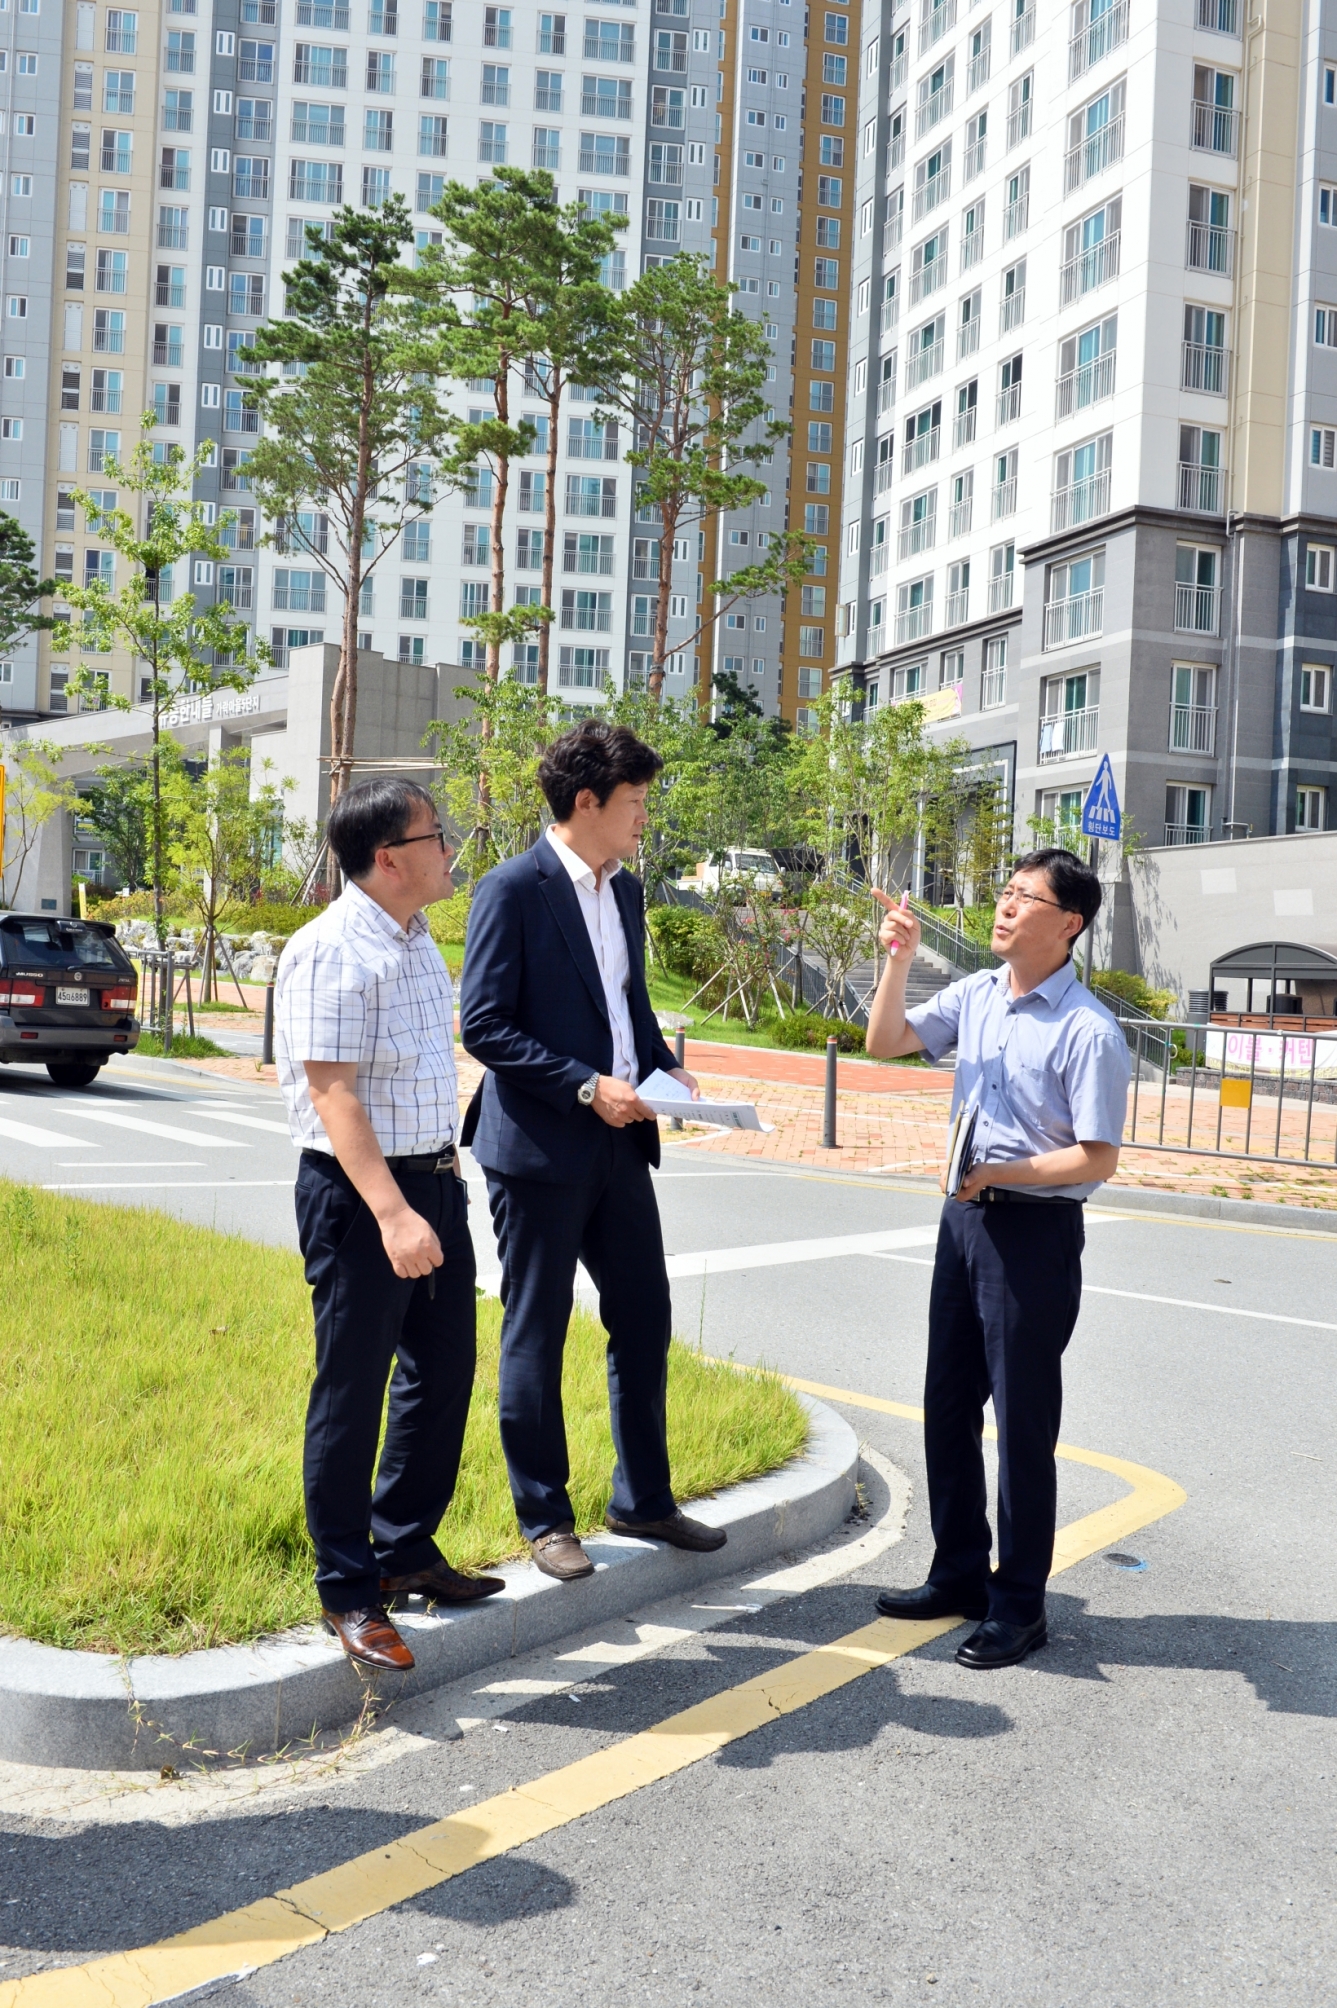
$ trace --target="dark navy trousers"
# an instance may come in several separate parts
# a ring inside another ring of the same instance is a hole
[[[575,1519],[567,1487],[570,1473],[562,1403],[562,1361],[578,1262],[583,1263],[599,1292],[599,1315],[608,1334],[607,1367],[613,1441],[616,1453],[611,1509],[621,1519],[648,1522],[673,1512],[666,1429],[666,1389],[671,1310],[659,1215],[648,1163],[629,1131],[603,1127],[590,1176],[557,1184],[487,1172],[490,1203],[502,1265],[502,1323],[499,1396],[501,1437],[519,1524],[529,1540]]]
[[[304,1151],[295,1185],[299,1239],[315,1313],[316,1369],[307,1412],[304,1471],[307,1523],[317,1555],[316,1581],[323,1608],[340,1613],[379,1603],[381,1574],[403,1575],[427,1567],[440,1555],[434,1537],[455,1489],[475,1371],[475,1259],[468,1227],[466,1187],[453,1174],[403,1173],[397,1179],[407,1201],[436,1231],[445,1257],[430,1292],[428,1278],[399,1279],[385,1253],[376,1220],[334,1158]],[[389,1399],[379,1463],[376,1456],[388,1380]]]
[[[987,1597],[990,1617],[1027,1625],[1041,1616],[1053,1552],[1056,1510],[1056,1452],[1062,1404],[1061,1360],[1079,1314],[1084,1226],[1082,1206],[1070,1203],[961,1203],[949,1199],[941,1217],[930,1303],[925,1409],[927,1482],[935,1552],[928,1581],[953,1595]],[[992,1398],[998,1435],[997,1562],[990,1577],[991,1542],[982,1440],[985,1403]]]

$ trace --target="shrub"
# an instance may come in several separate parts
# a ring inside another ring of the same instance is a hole
[[[814,1012],[804,1011],[791,1013],[771,1027],[775,1043],[783,1048],[801,1050],[812,1049],[825,1050],[827,1038],[835,1036],[839,1050],[846,1053],[863,1053],[865,1049],[865,1029],[850,1022],[826,1017]]]
[[[1165,1019],[1177,999],[1174,990],[1153,988],[1142,976],[1121,970],[1097,971],[1093,975],[1093,983],[1101,989],[1148,1012],[1154,1018]]]
[[[247,939],[252,933],[261,932],[286,938],[325,910],[322,905],[298,906],[275,902],[259,902],[252,905],[230,904],[221,911],[219,931],[230,939]],[[153,894],[149,891],[88,905],[89,917],[112,923],[132,919],[152,919],[154,915]],[[166,904],[166,917],[171,930],[190,929],[198,938],[202,933],[202,924],[197,912],[168,900]]]
[[[439,945],[462,946],[465,941],[471,902],[469,891],[462,889],[456,891],[451,899],[439,901],[427,909],[427,917],[432,938]]]
[[[648,910],[648,925],[661,961],[669,972],[681,977],[701,980],[712,975],[720,965],[722,954],[719,925],[712,915],[698,909],[672,905],[655,905]]]

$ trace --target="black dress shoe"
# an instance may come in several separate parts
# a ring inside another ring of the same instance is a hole
[[[504,1579],[487,1575],[467,1576],[453,1569],[444,1559],[437,1557],[428,1568],[401,1576],[382,1576],[380,1583],[381,1598],[388,1607],[402,1607],[410,1597],[421,1597],[431,1604],[465,1605],[501,1592],[506,1586]]]
[[[606,1513],[605,1524],[609,1531],[618,1535],[660,1540],[681,1549],[699,1552],[710,1552],[721,1548],[727,1541],[726,1531],[689,1518],[678,1509],[671,1516],[651,1522],[633,1523],[619,1519],[610,1512]]]
[[[928,1620],[951,1616],[977,1621],[987,1617],[988,1603],[986,1592],[953,1592],[928,1583],[909,1590],[882,1590],[877,1596],[876,1609],[886,1617]]]
[[[1017,1625],[994,1619],[987,1620],[960,1645],[955,1655],[957,1662],[964,1666],[986,1670],[1014,1665],[1047,1643],[1047,1621],[1043,1614],[1030,1625]]]

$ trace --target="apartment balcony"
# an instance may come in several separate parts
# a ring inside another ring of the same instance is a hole
[[[271,142],[273,135],[273,121],[267,116],[239,116],[235,119],[235,138],[255,142]],[[333,137],[335,128],[330,128],[330,144],[343,144],[343,127],[336,128],[340,135],[337,140]],[[293,138],[299,137],[294,124]]]
[[[1066,305],[1112,280],[1119,273],[1121,233],[1116,233],[1089,247],[1061,266],[1061,304]]]
[[[95,386],[89,392],[89,407],[91,411],[105,414],[118,415],[122,412],[123,393],[120,388],[99,388]],[[176,408],[179,422],[179,404]]]
[[[883,238],[884,250],[888,252],[896,250],[903,241],[904,217],[903,210],[887,219],[884,227]]]
[[[966,146],[963,157],[963,183],[968,183],[984,170],[987,145],[987,133]]]
[[[1191,221],[1187,224],[1186,253],[1186,269],[1215,273],[1224,277],[1232,277],[1235,234],[1233,229]]]
[[[915,130],[916,138],[921,138],[953,110],[954,86],[950,81],[936,91],[931,92],[926,100],[917,108]]]
[[[966,87],[968,96],[989,80],[991,65],[991,48],[986,46],[968,62]]]
[[[168,224],[160,222],[157,227],[157,248],[182,249],[188,248],[188,224]]]
[[[1113,395],[1115,378],[1115,353],[1111,352],[1057,379],[1055,419],[1061,419]]]
[[[1099,706],[1092,706],[1081,710],[1062,713],[1041,720],[1039,738],[1039,761],[1043,764],[1084,755],[1096,751],[1099,722]]]
[[[918,41],[918,52],[921,56],[955,25],[957,16],[957,0],[929,0],[929,4],[922,9]]]
[[[1082,186],[1124,157],[1124,119],[1122,114],[1082,141],[1065,155],[1064,189],[1067,194]]]
[[[969,588],[947,593],[944,604],[944,625],[948,628],[966,623],[969,617],[968,610]]]
[[[538,53],[546,55],[564,56],[566,51],[566,38],[564,29],[540,29],[538,35]]]
[[[1029,193],[1004,207],[1004,242],[1011,241],[1027,230],[1029,219]]]
[[[936,514],[930,514],[919,521],[912,523],[899,532],[897,553],[899,562],[934,547],[936,540]]]
[[[1225,469],[1218,467],[1179,463],[1178,505],[1182,510],[1211,515],[1222,514]]]
[[[1238,36],[1238,23],[1237,0],[1198,0],[1197,11],[1197,25],[1200,29],[1232,36]]]
[[[996,484],[991,491],[991,521],[998,521],[1015,513],[1017,504],[1017,477],[1013,476],[1006,481]]]
[[[334,0],[297,0],[296,11],[296,25],[338,30],[345,33],[349,28],[350,12],[346,5],[334,4]]]
[[[1177,582],[1175,589],[1175,631],[1215,636],[1218,632],[1220,589],[1216,587]]]
[[[1090,522],[1108,513],[1110,493],[1110,469],[1105,469],[1090,478],[1055,492],[1051,505],[1051,533],[1057,533]]]
[[[932,632],[933,603],[929,601],[920,606],[897,614],[894,621],[894,640],[897,645],[924,638]]]
[[[1084,593],[1051,602],[1044,608],[1044,632],[1043,645],[1046,650],[1069,646],[1073,643],[1101,634],[1103,630],[1103,585]]]
[[[1211,756],[1215,753],[1216,707],[1174,705],[1171,710],[1169,738],[1169,750],[1179,752]]]
[[[152,346],[152,358],[154,365],[178,369],[183,368],[184,346],[178,342],[164,341],[160,342],[155,340]]]
[[[939,173],[930,177],[914,191],[912,206],[913,220],[917,222],[951,195],[951,171],[949,165]]]
[[[908,56],[904,51],[893,63],[890,70],[888,86],[890,96],[894,97],[905,85],[908,67]]]
[[[1034,42],[1036,19],[1036,10],[1033,4],[1025,12],[1014,19],[1011,25],[1009,40],[1009,57],[1014,57]]]
[[[923,466],[937,460],[940,456],[940,427],[934,427],[927,431],[919,434],[905,443],[902,458],[902,474],[908,475]]]
[[[880,334],[885,335],[893,331],[898,324],[900,311],[899,295],[882,301],[880,310],[879,327]]]
[[[892,409],[895,402],[897,388],[894,368],[892,374],[880,382],[878,388],[877,411],[881,415]]]
[[[970,533],[973,519],[973,497],[968,497],[950,506],[948,520],[948,540]]]
[[[870,578],[878,577],[884,574],[888,568],[889,546],[885,540],[882,544],[874,546],[870,555],[869,572]]]
[[[297,585],[283,579],[280,573],[275,580],[272,603],[275,610],[295,612],[324,612],[326,608],[325,584],[322,578],[308,585]]]
[[[1023,323],[1025,315],[1025,287],[1020,287],[1000,301],[999,334],[1005,334]]]
[[[874,495],[880,495],[888,491],[892,486],[894,471],[894,460],[890,457],[877,464],[874,480]]]
[[[1164,843],[1168,846],[1177,846],[1208,842],[1211,833],[1207,826],[1182,823],[1165,823],[1164,828]]]
[[[1129,0],[1117,0],[1115,4],[1069,40],[1069,82],[1073,82],[1127,40],[1129,24]]]
[[[906,147],[906,139],[903,131],[891,141],[888,149],[887,162],[887,171],[891,172],[904,162]]]
[[[1015,573],[1009,571],[990,578],[988,589],[987,610],[990,615],[1011,609],[1013,600]],[[1000,678],[1000,693],[995,702],[1001,703],[1001,681],[1004,671],[994,672]]]
[[[946,256],[941,256],[911,275],[909,292],[910,304],[915,304],[945,284],[947,268]]]
[[[238,81],[245,82],[271,84],[274,79],[274,68],[272,60],[261,57],[243,57],[238,59]]]
[[[1221,347],[1207,346],[1185,342],[1183,346],[1182,388],[1224,396],[1228,391],[1228,374],[1229,352]]]
[[[984,671],[981,680],[981,710],[996,708],[1004,704],[1006,692],[1006,668],[991,668]],[[996,611],[992,604],[992,584],[990,611]],[[1007,603],[1010,605],[1010,594]]]
[[[1032,102],[1028,100],[1008,115],[1006,129],[1006,149],[1010,150],[1030,135],[1032,128]]]
[[[1021,392],[1022,387],[1019,381],[998,392],[996,403],[996,426],[1002,427],[1018,420],[1020,414]]]
[[[929,347],[913,353],[907,360],[904,388],[908,391],[942,371],[944,364],[944,342],[941,338]]]
[[[159,187],[166,190],[188,192],[190,185],[190,171],[188,166],[174,165],[161,165],[159,173]],[[115,156],[119,160],[125,158],[125,167],[112,170],[104,153],[103,160],[103,171],[130,172],[129,156]]]
[[[976,434],[977,406],[971,406],[967,410],[957,413],[954,418],[952,444],[954,451],[974,441]]]
[[[1233,158],[1238,155],[1239,114],[1237,110],[1194,101],[1192,109],[1191,148]]]
[[[960,269],[962,274],[979,262],[983,254],[983,228],[978,228],[972,232],[962,235]]]

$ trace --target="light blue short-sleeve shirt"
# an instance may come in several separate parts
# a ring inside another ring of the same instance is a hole
[[[1070,961],[1021,998],[1012,996],[1009,967],[980,972],[949,985],[929,1002],[907,1012],[906,1020],[935,1061],[955,1046],[957,1056],[952,1110],[977,1105],[976,1161],[1008,1162],[1086,1142],[1121,1144],[1131,1068],[1127,1042],[1116,1018],[1078,983]],[[1084,1199],[1099,1188],[1094,1184],[1042,1188],[1045,1196]]]

